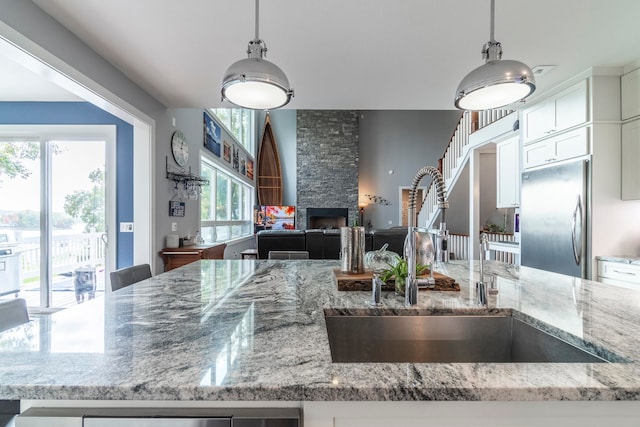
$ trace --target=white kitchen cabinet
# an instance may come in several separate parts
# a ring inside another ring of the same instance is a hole
[[[496,144],[496,155],[497,169],[496,173],[497,189],[496,208],[510,208],[519,206],[520,185],[519,148],[519,138],[515,137]]]
[[[622,125],[622,161],[621,170],[622,180],[621,184],[622,188],[622,192],[621,196],[623,200],[633,200],[640,199],[640,169],[638,166],[640,163],[640,120],[636,120]]]
[[[588,127],[583,127],[578,129],[530,144],[523,147],[523,165],[525,169],[585,155],[590,153],[588,134]]]
[[[640,116],[640,69],[636,70],[626,74],[621,77],[621,112],[622,120],[626,120],[631,118]]]
[[[598,281],[605,283],[640,289],[640,265],[630,264],[610,261],[598,260]]]
[[[588,116],[587,81],[584,80],[579,83],[568,88],[556,95],[528,109],[523,112],[524,126],[523,136],[525,144],[535,140],[551,136],[553,134],[587,122]]]

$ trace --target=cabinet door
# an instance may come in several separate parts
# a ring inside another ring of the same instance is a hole
[[[585,80],[561,93],[555,99],[555,126],[554,130],[558,132],[587,122],[587,81]]]
[[[530,141],[541,138],[548,135],[555,127],[555,103],[553,99],[539,104],[523,112],[525,125],[524,130],[524,141]]]
[[[640,169],[638,165],[640,164],[640,119],[632,122],[623,124],[622,129],[622,197],[623,200],[635,200],[640,199]]]
[[[640,68],[630,73],[623,75],[621,79],[621,111],[622,119],[625,120],[633,117],[640,116]]]
[[[497,208],[507,208],[519,206],[520,175],[519,160],[519,140],[518,137],[496,144],[497,168]]]
[[[524,168],[526,169],[548,163],[564,160],[589,154],[588,127],[584,127],[528,145],[524,146],[523,160]]]
[[[525,169],[531,168],[537,166],[544,164],[548,162],[554,161],[554,155],[553,142],[550,140],[544,140],[536,143],[524,146],[523,159],[523,165]]]
[[[568,159],[581,156],[589,153],[589,149],[587,133],[588,128],[584,127],[553,138],[552,139],[552,144],[553,156],[551,161],[556,161]]]
[[[523,134],[525,143],[552,135],[587,122],[588,120],[588,114],[587,81],[585,80],[575,85],[568,88],[551,98],[523,112],[524,122],[524,132]]]

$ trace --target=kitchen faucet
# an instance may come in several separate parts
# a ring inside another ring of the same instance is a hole
[[[417,238],[430,238],[429,234],[423,230],[414,225],[417,221],[416,204],[417,191],[418,185],[424,176],[430,175],[434,181],[438,206],[440,210],[440,223],[438,243],[440,247],[435,250],[447,251],[447,241],[448,231],[446,230],[445,213],[448,203],[445,198],[446,193],[444,180],[441,173],[435,167],[427,166],[419,170],[412,182],[409,194],[408,215],[408,232],[405,240],[404,255],[407,262],[407,273],[405,291],[405,306],[417,305],[418,287],[421,284],[431,284],[430,279],[419,279],[416,277],[417,255]],[[430,267],[433,272],[433,261]]]
[[[489,249],[489,240],[486,233],[482,232],[480,236],[479,270],[480,276],[480,280],[476,284],[476,296],[478,304],[483,306],[487,306],[487,294],[495,294],[499,291],[495,287],[493,275],[489,277],[489,287],[487,290],[487,286],[484,276],[484,262],[486,259],[486,254]]]

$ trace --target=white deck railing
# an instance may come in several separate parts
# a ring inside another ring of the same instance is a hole
[[[102,240],[102,233],[87,233],[85,234],[52,236],[51,254],[53,274],[69,273],[82,266],[91,266],[104,265],[106,248]],[[41,255],[39,237],[20,238],[20,276],[21,282],[36,277],[40,277]]]

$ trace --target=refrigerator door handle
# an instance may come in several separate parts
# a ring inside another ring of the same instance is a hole
[[[576,265],[580,265],[581,260],[582,244],[582,209],[581,198],[579,194],[576,199],[576,204],[572,216],[572,228],[571,230],[573,253]],[[576,233],[578,226],[580,229],[580,235],[578,239],[576,237]]]

